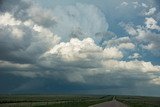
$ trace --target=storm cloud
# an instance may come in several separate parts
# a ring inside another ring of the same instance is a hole
[[[150,90],[156,90],[156,87],[160,87],[160,65],[159,61],[155,62],[153,60],[145,59],[145,55],[151,55],[155,58],[159,57],[159,24],[158,20],[156,18],[156,11],[159,10],[155,7],[152,8],[143,2],[125,2],[117,1],[123,3],[120,5],[116,5],[114,9],[127,8],[128,5],[133,5],[134,9],[143,8],[142,13],[137,17],[143,17],[145,16],[143,25],[137,25],[137,26],[130,22],[126,23],[123,20],[116,24],[123,31],[127,31],[122,35],[112,32],[107,17],[106,12],[100,7],[95,4],[76,2],[74,4],[60,5],[56,5],[52,8],[46,8],[37,2],[22,0],[1,0],[0,3],[0,72],[1,79],[0,92],[37,92],[46,92],[69,92],[86,93],[90,90],[90,94],[95,92],[100,93],[101,89],[104,92],[122,94],[122,93],[129,94],[135,94],[137,93],[146,95],[147,90],[145,90],[146,86]],[[13,83],[10,83],[11,79],[14,79]],[[148,9],[150,10],[146,13],[144,11]],[[5,83],[10,85],[10,87],[5,85]],[[128,14],[127,12],[122,14]],[[144,51],[147,53],[144,55]],[[143,92],[137,92],[143,90]]]

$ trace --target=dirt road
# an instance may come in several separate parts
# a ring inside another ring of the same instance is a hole
[[[90,106],[88,107],[128,107],[128,106],[118,101],[117,102],[114,98],[114,100],[107,102],[102,103]]]

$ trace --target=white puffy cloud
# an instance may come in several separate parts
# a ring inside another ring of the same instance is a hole
[[[150,82],[150,83],[158,85],[160,85],[160,77],[156,77],[158,78],[153,78]]]
[[[88,56],[91,55],[92,52],[94,54],[92,55],[102,52],[102,48],[96,45],[92,39],[91,38],[87,38],[81,41],[79,39],[73,38],[70,41],[70,42],[65,43],[63,42],[55,46],[45,54],[51,54],[59,56],[61,58],[62,58],[67,61],[73,61],[83,59],[87,59]]]
[[[129,59],[136,59],[141,58],[141,55],[138,53],[134,53],[134,54],[129,56]]]
[[[127,27],[126,28],[127,32],[131,35],[136,35],[137,33],[135,29],[133,27],[129,26]]]
[[[110,58],[113,59],[111,58],[115,59],[119,59],[123,58],[123,53],[120,51],[118,51],[120,50],[115,47],[110,47],[112,48],[106,48],[104,49],[104,53],[103,53],[105,57],[103,58],[107,57],[105,58]]]
[[[130,72],[136,71],[143,72],[160,72],[160,66],[155,66],[151,64],[153,63],[149,62],[141,61],[134,60],[136,61],[127,61],[129,62],[125,61],[109,60],[105,61],[104,60],[103,64],[106,69],[112,71],[110,72],[115,71],[124,71],[122,70]]]
[[[56,56],[61,58],[66,61],[69,61],[84,60],[82,59],[86,60],[90,60],[90,58],[94,58],[101,59],[101,58],[106,59],[115,58],[115,59],[119,58],[118,59],[123,57],[123,56],[122,52],[117,49],[116,47],[112,47],[103,49],[95,44],[93,39],[89,38],[83,39],[81,42],[80,40],[76,38],[72,38],[70,41],[70,42],[65,43],[63,42],[53,47],[52,49],[45,53],[45,55],[56,55]]]
[[[49,29],[42,27],[44,26],[40,26],[35,24],[33,27],[33,31],[34,30],[39,33],[39,34],[45,38],[46,37],[47,39],[47,37],[53,40],[52,42],[56,44],[57,42],[58,44],[61,38],[57,35],[54,35],[53,32],[52,33]],[[48,42],[50,41],[48,40],[47,40]]]
[[[149,11],[144,13],[144,14],[148,16],[152,15],[156,12],[156,8],[154,7],[152,8],[150,8]]]
[[[4,26],[11,25],[9,26],[20,25],[21,23],[21,21],[15,19],[10,13],[6,12],[6,13],[0,15],[0,20],[1,18],[0,23],[0,25],[3,26]]]
[[[138,28],[137,30],[138,34],[136,38],[141,44],[139,45],[143,46],[141,47],[148,50],[152,52],[153,54],[158,55],[159,55],[159,53],[160,47],[159,49],[160,45],[159,46],[160,39],[159,34],[152,32],[150,30],[143,28]]]
[[[132,43],[123,43],[119,45],[118,48],[121,49],[134,49],[135,47],[136,46]]]
[[[159,57],[160,53],[160,50],[159,52],[160,48],[159,49],[160,45],[159,44],[160,40],[159,33],[152,31],[153,30],[159,30],[159,26],[158,26],[156,21],[152,18],[146,18],[145,22],[146,26],[142,26],[138,25],[139,26],[135,26],[132,24],[128,24],[120,23],[121,26],[124,27],[124,28],[128,34],[129,34],[133,37],[131,38],[134,39],[134,44],[136,40],[137,43],[135,44],[139,43],[137,44],[143,49],[145,49],[152,52],[153,54],[157,56],[158,55]]]
[[[147,28],[154,30],[154,29],[160,31],[160,26],[157,25],[157,21],[151,17],[149,18],[145,18],[145,23]]]
[[[104,48],[104,49],[98,46],[94,43],[93,39],[89,38],[87,38],[81,41],[81,40],[75,38],[70,40],[70,42],[62,43],[59,44],[55,46],[50,50],[43,55],[41,57],[39,63],[42,66],[48,68],[52,68],[52,69],[56,68],[60,69],[61,73],[65,72],[64,78],[71,82],[77,82],[88,83],[87,81],[93,82],[92,80],[88,79],[90,76],[102,75],[106,75],[109,73],[117,73],[122,72],[128,73],[126,74],[131,73],[130,75],[135,75],[139,74],[144,73],[144,75],[151,72],[160,72],[160,66],[156,65],[154,65],[150,62],[141,61],[135,60],[127,61],[119,60],[124,57],[123,56],[122,52],[117,48],[116,47]],[[140,57],[140,55],[137,56],[137,53],[134,53],[134,58]],[[57,67],[61,65],[61,68]],[[52,72],[57,72],[55,71],[54,71]],[[136,72],[136,74],[133,73]]]
[[[149,50],[155,50],[160,47],[154,44],[155,43],[151,43],[147,45],[142,45],[143,48]]]
[[[55,72],[61,72],[62,74],[60,77],[65,78],[69,81],[72,82],[80,82],[87,83],[86,81],[86,77],[95,74],[100,73],[100,74],[104,72],[102,70],[106,71],[105,70],[102,66],[101,61],[106,60],[112,59],[116,59],[118,60],[122,58],[123,58],[123,54],[118,48],[114,47],[107,48],[107,47],[103,49],[103,48],[95,44],[94,40],[90,38],[86,38],[82,40],[82,41],[76,38],[72,38],[69,42],[63,42],[56,45],[48,51],[41,56],[38,62],[38,66],[39,65],[46,68],[46,69],[51,68],[57,70],[55,69],[59,69],[59,71],[52,71]],[[61,66],[60,68],[58,67]]]
[[[112,47],[115,46],[119,49],[134,49],[135,47],[135,46],[131,41],[129,37],[121,37],[119,38],[114,38],[105,42],[106,43],[102,43],[104,44],[108,47]]]

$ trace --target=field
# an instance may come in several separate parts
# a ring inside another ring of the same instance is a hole
[[[108,101],[112,100],[112,96],[108,96],[104,97],[100,96],[91,96],[73,95],[1,95],[0,98],[0,107],[2,106],[5,107],[47,107],[76,107],[89,107],[87,106],[99,103],[106,101]]]
[[[160,97],[151,97],[137,96],[117,96],[116,98],[117,100],[126,104],[130,106],[131,107],[160,107]]]
[[[123,103],[128,105],[130,107],[160,107],[160,98],[158,97],[148,97],[130,96],[116,96],[108,95],[104,96],[96,95],[0,95],[0,107],[87,107],[91,105],[97,104],[103,102],[110,101],[114,98],[119,101]]]

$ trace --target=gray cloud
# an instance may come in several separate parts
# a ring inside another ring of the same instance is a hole
[[[67,84],[68,91],[70,86],[85,89],[92,89],[90,88],[98,89],[97,87],[104,89],[113,88],[118,87],[128,89],[130,85],[134,88],[139,87],[143,84],[149,85],[151,84],[157,86],[159,85],[159,77],[155,74],[159,74],[160,70],[160,66],[153,64],[149,61],[132,60],[128,61],[124,60],[126,50],[135,48],[134,42],[132,37],[116,37],[115,34],[108,31],[108,25],[104,13],[99,8],[94,5],[84,4],[78,4],[63,6],[55,6],[53,10],[43,8],[32,2],[17,0],[16,2],[11,0],[3,0],[0,9],[0,53],[0,72],[3,81],[8,81],[5,79],[10,77],[14,78],[27,79],[22,82],[16,84],[14,88],[13,87],[9,90],[17,91],[42,89],[45,87],[57,89],[62,89],[63,85]],[[159,43],[159,35],[145,28],[141,27],[134,28],[129,26],[127,28],[131,35],[136,37],[134,39],[142,41],[141,46],[145,49],[153,50],[158,49]],[[154,44],[155,47],[149,48],[150,44]],[[30,80],[31,77],[34,81]],[[103,46],[100,45],[102,42]],[[39,84],[35,86],[34,84]]]
[[[65,6],[58,6],[53,9],[53,14],[55,15],[55,19],[57,22],[57,24],[54,29],[56,34],[61,35],[62,39],[62,40],[67,41],[71,38],[74,37],[81,39],[88,37],[92,37],[96,42],[97,43],[99,43],[104,35],[107,31],[108,27],[108,22],[107,24],[106,19],[104,15],[100,9],[93,5],[83,4],[75,4],[77,5]]]
[[[32,61],[34,62],[38,56],[50,48],[50,46],[55,46],[53,45],[59,42],[59,37],[55,35],[49,30],[38,25],[32,21],[28,20],[23,22],[22,20],[19,20],[14,17],[14,16],[7,12],[2,14],[1,13],[0,30],[1,28],[0,35],[1,33],[0,40],[1,46],[0,48],[3,53],[2,55],[1,53],[1,58],[5,60],[5,59],[18,60],[22,59],[22,63],[25,60]],[[32,57],[33,56],[35,57]]]
[[[113,47],[114,46],[118,48],[119,49],[134,49],[135,47],[135,46],[131,41],[129,37],[123,37],[119,38],[114,38],[110,40],[104,42],[103,45],[106,45],[108,47]]]

